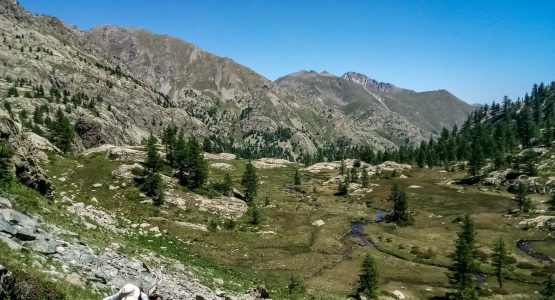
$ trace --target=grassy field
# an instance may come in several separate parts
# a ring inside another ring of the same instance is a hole
[[[369,252],[376,258],[381,276],[382,290],[385,296],[398,289],[411,299],[426,299],[444,295],[449,290],[448,269],[459,225],[457,218],[468,212],[475,219],[483,274],[491,274],[488,259],[494,242],[500,237],[505,240],[515,261],[507,272],[507,282],[503,291],[498,290],[493,276],[486,276],[483,294],[504,293],[506,299],[525,297],[534,299],[542,277],[538,276],[552,270],[517,249],[514,244],[520,239],[545,239],[548,235],[539,229],[518,230],[516,225],[523,217],[507,216],[507,210],[515,206],[511,194],[470,186],[458,186],[450,183],[463,175],[459,173],[446,173],[436,169],[405,171],[406,179],[372,176],[371,182],[372,191],[365,194],[346,196],[335,196],[337,184],[323,185],[324,181],[336,175],[338,171],[326,171],[319,173],[302,172],[302,188],[306,193],[306,197],[296,189],[289,189],[286,184],[293,182],[293,175],[298,165],[290,164],[283,168],[257,170],[260,183],[258,197],[262,204],[267,196],[271,204],[262,208],[264,220],[261,226],[251,226],[245,218],[239,219],[235,228],[231,230],[204,231],[182,226],[175,222],[187,222],[204,225],[216,221],[223,229],[224,219],[188,204],[184,207],[168,205],[158,208],[142,201],[138,188],[131,182],[112,177],[112,171],[125,162],[107,159],[103,152],[85,157],[64,158],[53,155],[45,167],[54,179],[58,195],[64,194],[75,202],[91,204],[117,215],[121,227],[131,229],[130,224],[147,222],[158,227],[164,233],[161,237],[132,235],[124,238],[107,230],[85,230],[80,222],[66,222],[74,217],[65,210],[65,204],[50,202],[30,192],[14,191],[25,195],[17,205],[21,210],[42,214],[45,220],[78,233],[83,240],[99,250],[116,240],[122,243],[124,254],[135,255],[146,249],[163,256],[180,260],[193,267],[203,283],[213,287],[213,278],[224,278],[226,289],[239,292],[258,284],[266,285],[274,298],[285,298],[284,289],[291,275],[300,276],[307,288],[307,294],[316,299],[343,299],[353,292],[363,257]],[[407,187],[410,211],[414,218],[414,226],[400,227],[386,223],[370,223],[363,228],[377,248],[364,247],[360,241],[350,235],[350,221],[364,219],[372,222],[375,209],[389,210],[393,206],[387,199],[391,186],[395,182]],[[212,161],[231,164],[234,168],[230,172],[237,188],[246,162],[242,160]],[[555,257],[553,244],[535,243],[533,249]],[[171,192],[186,200],[192,198],[192,193],[180,187]],[[211,167],[209,177],[212,181],[221,179],[226,172]],[[311,224],[317,220],[323,220],[325,225],[318,227]],[[119,189],[109,190],[109,185],[118,185]],[[96,183],[102,183],[102,188],[91,188]]]

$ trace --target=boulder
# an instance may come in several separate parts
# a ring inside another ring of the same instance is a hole
[[[37,226],[38,222],[34,219],[24,214],[19,212],[12,209],[0,209],[0,218],[2,218],[9,223],[13,225],[18,225],[22,227],[33,228],[33,229]]]
[[[263,287],[257,287],[250,289],[247,293],[252,297],[253,297],[257,299],[269,299],[270,297],[270,296],[267,290]]]
[[[406,296],[400,291],[396,290],[391,293],[397,298],[395,299],[401,300],[406,299]]]
[[[317,220],[311,223],[313,224],[311,225],[319,227],[325,225],[325,222],[322,220]]]
[[[10,250],[14,251],[18,251],[22,249],[23,248],[21,245],[9,238],[0,234],[0,241],[7,245]],[[0,285],[1,287],[1,283]]]
[[[9,199],[2,197],[0,197],[0,208],[10,208],[11,210],[12,206],[11,201]]]
[[[2,218],[1,214],[0,216],[0,231],[9,235],[12,236],[16,234],[16,230],[15,229],[12,225]]]
[[[56,241],[46,237],[43,238],[34,240],[33,241],[25,242],[24,245],[25,246],[37,252],[39,252],[43,254],[53,254],[57,253],[56,249],[60,244],[60,243]]]
[[[16,231],[15,237],[22,241],[29,241],[37,239],[38,235],[34,227],[25,227],[17,226]]]

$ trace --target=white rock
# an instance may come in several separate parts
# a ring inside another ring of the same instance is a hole
[[[405,295],[401,292],[397,290],[393,291],[393,293],[397,299],[402,300],[402,299],[406,299]]]
[[[57,179],[61,182],[65,182],[67,179],[65,177],[61,177]]]
[[[325,222],[322,220],[317,220],[313,222],[312,225],[315,226],[319,227],[325,225]]]
[[[93,183],[93,188],[98,188],[102,187],[102,184],[100,183],[95,183],[94,185]]]
[[[92,197],[91,200],[91,202],[96,203],[98,203],[98,201],[96,197]]]
[[[115,190],[119,188],[118,186],[109,185],[109,188],[107,189],[111,190]]]

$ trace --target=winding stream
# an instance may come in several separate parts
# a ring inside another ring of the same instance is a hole
[[[539,260],[546,262],[553,262],[553,260],[547,255],[533,250],[532,248],[532,244],[536,242],[549,242],[554,243],[554,248],[555,246],[555,239],[551,238],[553,239],[541,240],[518,240],[516,243],[516,247],[528,255]]]

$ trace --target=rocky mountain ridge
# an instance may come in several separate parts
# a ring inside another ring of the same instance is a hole
[[[9,1],[0,2],[0,25],[4,30],[2,38],[0,93],[5,94],[14,86],[20,93],[6,97],[11,113],[4,107],[0,109],[16,118],[20,123],[30,125],[42,132],[48,133],[46,126],[22,118],[40,107],[46,107],[49,115],[60,107],[75,122],[78,136],[73,147],[80,150],[108,143],[118,145],[139,143],[150,131],[160,134],[164,127],[173,124],[185,129],[185,134],[210,139],[217,149],[246,148],[252,153],[264,153],[268,156],[296,157],[300,152],[313,153],[318,149],[339,139],[345,139],[359,145],[369,144],[379,151],[402,145],[417,145],[420,141],[429,139],[440,126],[451,126],[457,123],[457,118],[450,118],[455,114],[465,115],[470,108],[461,104],[454,112],[448,112],[443,123],[424,126],[404,109],[393,109],[395,99],[380,94],[390,94],[391,90],[406,91],[389,84],[356,80],[353,74],[349,80],[326,73],[320,75],[338,83],[328,91],[337,94],[341,91],[354,94],[349,105],[323,101],[320,94],[309,92],[312,87],[295,84],[300,89],[290,89],[279,81],[273,82],[232,60],[208,53],[193,45],[173,37],[153,34],[143,29],[103,26],[84,31],[70,27],[54,17],[34,15]],[[65,95],[57,98],[50,94],[54,89]],[[359,87],[373,83],[377,91]],[[40,86],[46,92],[39,94],[33,91]],[[282,132],[287,132],[285,137],[277,138]],[[423,121],[428,114],[419,116]]]

